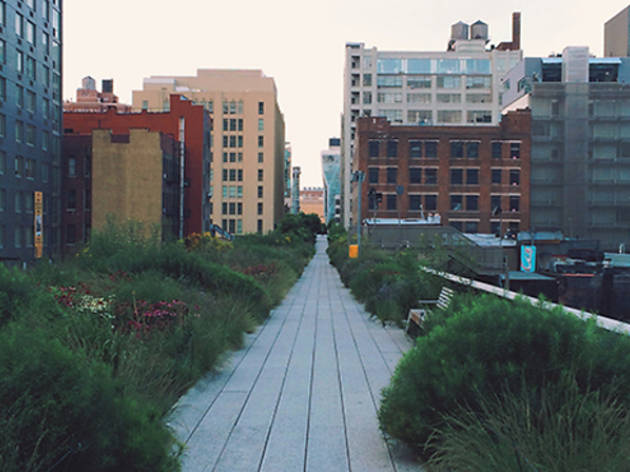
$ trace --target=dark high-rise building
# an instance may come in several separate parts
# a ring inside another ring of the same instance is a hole
[[[61,179],[60,156],[60,139],[62,124],[62,0],[8,0],[0,2],[0,231],[0,261],[15,264],[32,261],[40,245],[43,258],[57,254],[60,238],[60,187]],[[41,195],[43,205],[38,204]]]

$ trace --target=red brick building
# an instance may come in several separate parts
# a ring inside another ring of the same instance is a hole
[[[362,170],[365,174],[362,197],[363,202],[361,218],[418,218],[434,212],[440,215],[442,224],[449,224],[464,232],[498,233],[501,221],[503,234],[509,228],[516,230],[529,229],[530,198],[529,194],[531,134],[531,117],[529,111],[515,111],[503,116],[500,126],[393,126],[384,118],[362,118],[358,120],[356,151],[353,170]],[[353,184],[354,201],[356,202],[357,185]],[[380,200],[368,195],[379,195]]]
[[[114,109],[110,109],[105,112],[64,112],[64,137],[88,136],[96,129],[110,129],[113,135],[128,135],[131,129],[145,129],[166,134],[181,142],[180,132],[183,136],[185,161],[184,178],[184,235],[208,230],[210,225],[210,203],[208,198],[210,181],[210,132],[212,128],[212,119],[203,106],[197,105],[181,96],[173,94],[170,98],[170,111],[160,112],[119,113]],[[68,156],[64,154],[62,158],[67,161]]]

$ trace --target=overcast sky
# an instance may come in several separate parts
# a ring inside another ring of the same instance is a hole
[[[286,120],[286,140],[292,142],[293,164],[302,166],[302,186],[322,186],[320,152],[327,147],[328,137],[340,135],[340,116],[343,105],[343,72],[344,46],[346,42],[363,42],[369,47],[375,46],[381,50],[445,50],[451,25],[460,19],[469,24],[479,19],[489,24],[491,43],[511,40],[511,15],[514,10],[522,13],[522,46],[526,56],[546,56],[552,52],[560,52],[567,45],[589,46],[592,53],[601,56],[603,48],[603,23],[629,4],[627,0],[441,0],[320,0],[307,2],[303,0],[222,0],[64,0],[64,99],[73,98],[83,76],[92,75],[100,86],[100,79],[113,78],[116,92],[123,102],[131,103],[131,90],[142,88],[142,79],[151,75],[194,75],[198,68],[248,68],[261,69],[276,80],[279,103]]]

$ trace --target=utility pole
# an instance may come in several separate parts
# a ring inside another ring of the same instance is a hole
[[[362,200],[362,184],[364,180],[365,174],[363,171],[358,170],[353,172],[352,177],[352,181],[358,182],[358,202],[357,225],[357,236],[358,254],[360,257],[361,251],[361,222]]]

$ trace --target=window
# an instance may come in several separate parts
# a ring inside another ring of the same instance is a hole
[[[377,59],[377,72],[387,74],[398,74],[403,72],[402,64],[402,60],[398,58],[386,58],[382,59]]]
[[[469,185],[478,185],[479,183],[479,169],[472,169],[468,168],[470,169],[466,169],[466,184]]]
[[[397,181],[397,168],[395,167],[391,167],[387,168],[387,183],[394,183],[394,185]]]
[[[237,180],[240,182],[244,181],[243,180],[243,171],[242,169],[238,169],[237,172]]]
[[[363,92],[363,104],[371,104],[372,102],[372,93],[370,92]]]
[[[263,147],[264,145],[264,136],[258,136],[258,147]]]
[[[5,64],[6,62],[6,43],[4,40],[0,40],[0,62],[1,64]]]
[[[452,89],[461,89],[461,82],[459,77],[447,76],[437,76],[437,88]]]
[[[492,158],[499,159],[503,158],[502,157],[502,143],[500,142],[492,142]]]
[[[460,211],[463,209],[462,204],[463,202],[462,195],[459,195],[454,194],[450,195],[450,209],[453,211]]]
[[[380,110],[379,115],[384,117],[391,123],[402,123],[402,110],[398,109],[390,109],[386,110]]]
[[[430,104],[431,102],[431,98],[432,98],[430,93],[408,93],[407,96],[407,103],[422,104]]]
[[[50,70],[48,66],[43,66],[43,80],[46,87],[50,86]]]
[[[258,186],[257,189],[257,197],[259,198],[263,198],[263,186]]]
[[[228,213],[228,204],[227,202],[223,202],[222,205],[222,215],[227,215]]]
[[[17,226],[16,226],[14,230],[14,245],[17,249],[22,247],[22,242],[23,238],[22,236],[23,232],[21,227]]]
[[[243,210],[243,206],[242,202],[238,202],[237,205],[237,213],[238,215],[242,215]]]
[[[470,142],[466,144],[466,156],[469,158],[478,158],[479,156],[479,143],[477,142]]]
[[[464,155],[464,143],[460,141],[451,141],[450,144],[450,154],[451,158],[462,158]]]
[[[23,175],[24,169],[24,158],[21,156],[16,156],[14,159],[14,170],[15,176],[20,179]]]
[[[407,77],[407,86],[409,89],[432,88],[432,82],[430,77]]]
[[[387,194],[386,197],[386,209],[389,210],[396,210],[397,206],[397,195],[395,194]]]
[[[512,142],[514,143],[510,143],[510,157],[513,159],[519,159],[520,157],[520,143],[518,142]]]
[[[402,76],[385,76],[377,75],[377,88],[402,88]]]
[[[264,159],[264,153],[262,152],[258,152],[258,163],[262,163]]]
[[[263,204],[262,202],[258,202],[257,205],[257,215],[263,215]]]
[[[477,195],[466,195],[466,210],[469,211],[478,211],[478,200],[479,196]]]
[[[466,59],[466,72],[469,74],[490,74],[491,72],[490,65],[490,61],[486,59]]]
[[[377,102],[380,103],[390,104],[395,103],[402,103],[402,93],[398,92],[379,92],[377,95]]]
[[[258,102],[258,114],[260,115],[264,114],[264,102],[260,101],[262,102]]]
[[[398,155],[398,140],[389,140],[387,143],[387,157],[397,157]]]
[[[407,59],[407,74],[427,74],[431,73],[431,59]]]
[[[5,1],[0,1],[0,24],[5,25],[6,23],[6,8]],[[1,240],[0,243],[1,245]]]
[[[241,118],[240,117],[237,121],[238,127],[238,131],[243,131],[243,119]]]
[[[26,41],[32,45],[35,45],[35,25],[31,21],[27,21],[26,24]]]
[[[46,131],[45,130],[42,134],[42,150],[46,150],[45,151],[49,149],[50,134]]]
[[[76,226],[73,224],[68,224],[66,228],[66,243],[69,244],[75,244],[76,242]]]
[[[461,95],[459,94],[453,94],[445,93],[447,94],[442,93],[442,94],[438,93],[436,97],[436,101],[439,103],[461,103]]]
[[[462,185],[463,183],[463,169],[451,169],[450,172],[450,181],[451,185]]]
[[[0,100],[4,102],[5,100],[6,102],[6,79],[2,77],[0,77]]]
[[[437,210],[437,195],[425,195],[425,208],[423,208],[427,211],[433,211]]]
[[[49,164],[43,164],[40,166],[41,170],[41,176],[42,182],[47,183],[49,180],[50,169]]]
[[[26,144],[31,146],[35,146],[35,141],[36,129],[34,125],[27,124],[26,127]]]
[[[229,120],[225,118],[223,120],[223,131],[228,131],[229,129]],[[225,140],[225,135],[224,138]]]
[[[500,169],[495,168],[491,170],[491,183],[494,184],[501,184],[502,182],[502,170]]]
[[[424,143],[425,149],[425,157],[430,158],[436,158],[437,156],[437,144],[439,144],[435,141],[429,141]]]
[[[511,169],[509,175],[509,181],[510,185],[515,186],[521,185],[520,184],[520,171],[517,169]]]
[[[257,231],[258,233],[262,233],[263,231],[263,220],[259,219],[257,221]]]
[[[467,112],[467,123],[491,123],[492,119],[492,114],[491,110],[475,110]]]
[[[44,32],[42,32],[42,44],[45,54],[47,55],[49,54],[50,44],[50,39],[48,33]]]
[[[486,89],[491,88],[491,77],[487,76],[467,76],[466,79],[466,89]]]
[[[34,113],[36,108],[36,94],[33,92],[27,89],[26,94],[26,98],[25,102],[26,108],[30,113]]]
[[[377,140],[369,140],[368,145],[368,156],[371,157],[378,157],[379,155],[379,141]]]
[[[424,169],[425,179],[425,184],[432,185],[438,184],[437,183],[437,169],[435,168],[426,168]]]
[[[468,221],[464,222],[464,232],[469,233],[477,233],[478,231],[478,222],[474,221]]]
[[[369,167],[368,170],[368,182],[371,183],[378,183],[379,177],[379,168],[377,167]]]
[[[236,213],[236,206],[235,202],[229,202],[228,206],[229,210],[229,215],[235,215]]]
[[[491,211],[493,214],[496,213],[498,214],[501,210],[501,196],[499,195],[491,195]]]
[[[25,162],[25,167],[24,171],[25,177],[30,179],[34,179],[35,175],[35,161],[32,159],[26,159]]]
[[[0,175],[4,175],[6,172],[7,167],[6,160],[6,154],[4,151],[0,151]]]
[[[416,195],[410,194],[409,197],[409,210],[412,211],[419,211],[421,207],[421,195]]]
[[[410,140],[409,143],[409,157],[414,158],[418,158],[422,157],[422,142],[417,140]]]
[[[438,114],[437,118],[439,123],[461,123],[462,119],[462,112],[458,110],[438,110]]]
[[[24,20],[23,16],[19,13],[16,12],[15,17],[15,31],[18,36],[23,37],[24,35]]]
[[[16,85],[16,104],[19,108],[23,108],[24,104],[24,90],[22,86],[18,85]]]
[[[409,182],[413,184],[419,184],[423,181],[421,181],[422,173],[422,169],[418,167],[413,167],[409,168]]]
[[[0,189],[0,212],[5,211],[6,203],[6,190],[4,189]]]
[[[264,131],[264,119],[260,118],[259,120],[258,118],[258,130],[260,131]]]
[[[67,167],[68,173],[68,177],[75,177],[76,175],[76,158],[72,157],[71,156],[68,160],[68,169]]]
[[[236,181],[236,175],[237,177],[236,169],[229,169],[229,181],[233,182]]]
[[[363,74],[363,86],[367,86],[368,87],[372,85],[372,74],[367,73],[369,74]]]
[[[257,174],[257,180],[259,181],[263,181],[263,169],[258,169]]]
[[[24,140],[24,124],[21,120],[16,120],[16,129],[15,127],[16,141],[19,142],[23,142]]]
[[[23,73],[24,71],[24,56],[23,52],[19,51],[17,51],[16,58],[16,65],[18,73]]]
[[[510,205],[509,207],[511,212],[518,212],[520,208],[520,197],[518,196],[510,196],[510,197],[509,201]]]
[[[23,209],[23,196],[22,192],[18,191],[16,191],[14,195],[14,207],[15,213],[22,213]]]
[[[72,211],[72,210],[76,210],[76,203],[77,205],[76,196],[76,190],[74,189],[70,189],[67,193],[67,202],[66,209]]]

